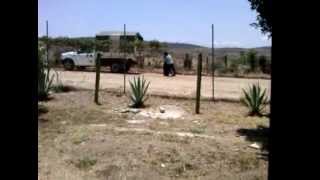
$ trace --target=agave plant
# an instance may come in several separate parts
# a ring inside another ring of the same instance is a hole
[[[150,84],[150,82],[147,83],[144,77],[139,77],[135,78],[134,76],[133,82],[131,81],[129,82],[131,87],[131,93],[130,98],[132,102],[132,105],[130,106],[137,108],[144,106],[144,102],[149,98],[146,96],[148,88]]]
[[[47,61],[46,63],[43,59],[43,52],[39,47],[38,54],[38,98],[40,101],[48,98],[50,89],[51,89],[52,83],[54,79],[54,74],[51,74],[51,69]]]
[[[261,116],[263,111],[265,107],[268,102],[268,99],[266,93],[266,89],[262,90],[259,84],[254,84],[247,90],[243,89],[244,96],[241,100],[249,109],[249,115],[254,116],[256,115]]]

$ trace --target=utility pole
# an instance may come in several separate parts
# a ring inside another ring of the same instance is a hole
[[[212,24],[212,53],[211,51],[212,57],[211,71],[212,77],[212,101],[215,101],[214,90],[214,86],[215,88],[214,83],[214,73],[215,69],[214,64],[215,60],[214,62],[214,24]]]

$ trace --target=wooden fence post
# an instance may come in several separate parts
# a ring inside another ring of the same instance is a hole
[[[200,103],[201,89],[201,83],[202,67],[202,54],[200,53],[198,57],[198,61],[197,76],[197,83],[196,98],[196,114],[199,114]]]
[[[99,101],[98,97],[99,99],[99,94],[100,78],[100,61],[101,55],[102,54],[98,53],[96,59],[96,78],[95,89],[94,102],[98,105],[100,105]]]

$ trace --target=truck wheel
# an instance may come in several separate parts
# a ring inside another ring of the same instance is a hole
[[[122,69],[120,64],[116,63],[114,64],[112,64],[111,67],[111,72],[113,73],[117,73],[121,72],[121,68]]]
[[[65,69],[68,70],[73,70],[75,66],[73,61],[69,59],[68,59],[66,60],[65,60],[63,64]]]
[[[127,73],[130,69],[131,67],[128,63],[126,66],[126,71]]]

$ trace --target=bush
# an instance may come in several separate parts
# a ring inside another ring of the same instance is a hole
[[[248,61],[250,66],[250,70],[251,72],[255,72],[256,71],[257,61],[257,56],[256,58],[257,52],[253,51],[255,50],[250,50],[247,54]]]
[[[134,80],[129,82],[131,87],[131,93],[130,98],[133,104],[132,103],[132,107],[139,108],[144,106],[144,102],[149,98],[146,96],[148,88],[150,84],[150,82],[149,81],[146,85],[146,80],[142,77],[135,78],[134,76]]]
[[[43,57],[44,53],[43,49],[39,48],[38,49],[38,100],[42,101],[48,99],[50,88],[51,90],[52,83],[54,79],[54,74],[51,74],[51,69],[47,62],[44,61]]]
[[[248,90],[244,90],[243,88],[244,97],[240,100],[249,108],[249,115],[254,116],[256,115],[261,116],[264,109],[268,101],[267,95],[266,94],[266,90],[265,88],[262,92],[260,85],[258,84],[253,84]]]

